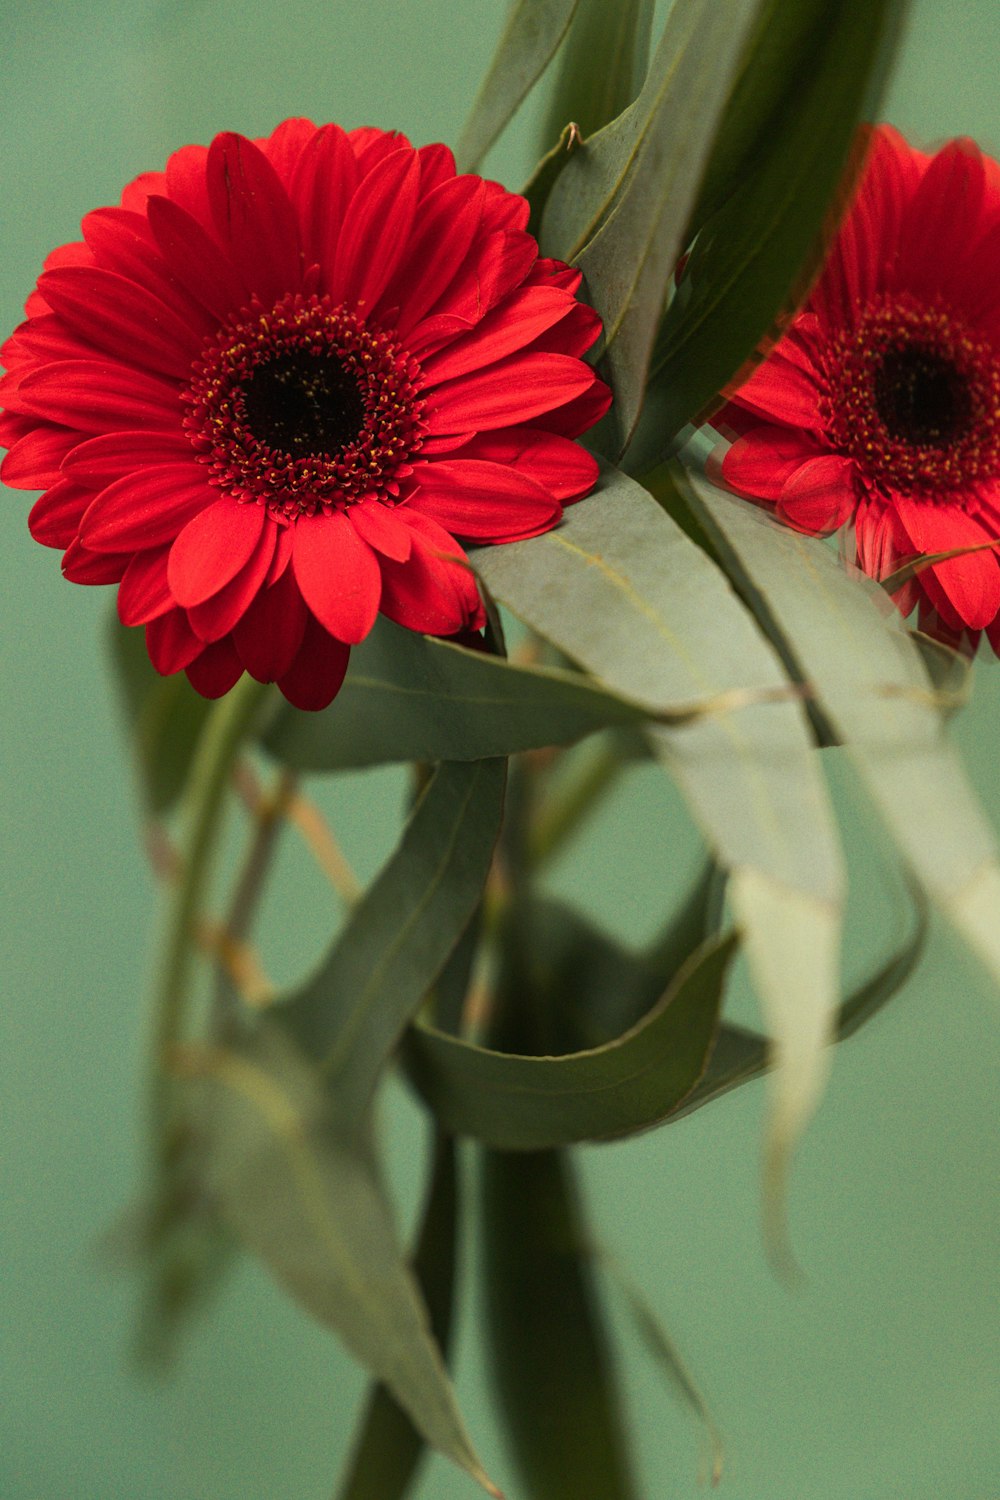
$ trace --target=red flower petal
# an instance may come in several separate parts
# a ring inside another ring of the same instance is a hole
[[[932,580],[938,584],[962,623],[972,629],[984,629],[1000,611],[1000,563],[993,547],[931,565],[919,575],[925,589]],[[920,500],[908,495],[896,495],[895,500],[896,511],[917,553],[930,555],[964,547],[976,547],[996,540],[996,533],[955,504],[947,505],[934,499]]]
[[[778,499],[786,482],[808,461],[817,457],[820,451],[814,441],[804,433],[778,426],[758,425],[753,427],[723,454],[720,468],[712,455],[718,471],[726,484],[738,493],[748,496],[773,501]]]
[[[477,435],[453,455],[457,459],[473,458],[509,466],[541,486],[557,499],[564,502],[579,498],[591,490],[599,474],[598,461],[578,444],[558,435],[532,428],[517,426]]]
[[[67,456],[80,441],[79,434],[60,427],[43,426],[36,428],[17,441],[10,449],[0,466],[0,481],[9,487],[33,490],[58,483],[62,464]]]
[[[193,458],[193,449],[182,432],[133,430],[109,432],[80,442],[77,434],[77,445],[64,461],[64,473],[94,487],[103,487],[128,474],[148,467],[183,463]]]
[[[291,178],[290,196],[297,213],[306,265],[317,264],[326,271],[321,281],[322,289],[329,292],[329,274],[332,269],[347,207],[358,185],[359,175],[355,156],[345,132],[338,125],[328,124],[318,130],[302,151]]]
[[[21,405],[40,417],[85,431],[96,433],[146,424],[161,428],[177,427],[179,420],[179,401],[176,387],[138,370],[111,361],[81,360],[56,361],[35,371],[21,382],[19,400]]]
[[[412,226],[419,189],[419,160],[413,150],[403,149],[389,154],[363,179],[350,202],[337,247],[336,259],[330,285],[331,297],[349,307],[374,305],[390,278],[404,251]]]
[[[188,666],[195,657],[203,650],[204,644],[188,626],[184,611],[174,608],[150,621],[145,628],[146,647],[152,664],[161,675],[172,675]]]
[[[165,197],[151,197],[147,210],[150,227],[166,263],[174,277],[201,306],[217,318],[223,318],[246,303],[248,291],[234,263],[224,255],[206,229],[177,203]]]
[[[318,133],[316,125],[309,119],[302,117],[294,117],[281,122],[269,137],[258,139],[255,143],[271,163],[283,184],[287,186],[291,180],[302,154]]]
[[[381,612],[399,624],[422,633],[452,635],[468,626],[479,627],[483,622],[484,614],[474,577],[462,550],[452,537],[430,518],[411,511],[406,507],[403,512],[413,533],[413,550],[406,564],[397,564],[387,560],[382,565],[382,589]]]
[[[942,285],[942,266],[960,266],[980,229],[980,219],[986,186],[985,170],[979,149],[971,140],[959,139],[950,142],[932,159],[904,212],[900,229],[898,266],[894,278],[912,294],[933,299],[940,296]]]
[[[204,309],[188,295],[184,287],[163,261],[146,216],[120,209],[107,208],[94,211],[84,218],[82,227],[97,264],[103,269],[120,274],[146,290],[172,309],[193,330],[198,330],[203,337],[213,326]]]
[[[99,551],[123,551],[132,548],[141,550],[171,542],[194,517],[217,502],[218,492],[207,484],[203,470],[193,462],[142,468],[114,482],[95,496],[81,524],[81,538],[89,548]]]
[[[475,459],[465,459],[414,465],[414,476],[419,488],[409,503],[408,510],[429,516],[457,536],[480,541],[512,541],[536,535],[551,528],[561,517],[561,505],[552,495],[531,479],[504,465]]]
[[[523,349],[544,332],[562,321],[574,306],[561,291],[544,288],[527,288],[511,294],[470,332],[424,360],[423,365],[427,385],[432,386],[493,364],[507,356]]]
[[[507,294],[524,281],[537,257],[537,245],[533,237],[523,232],[501,229],[480,236],[472,247],[462,271],[451,281],[446,290],[429,311],[435,315],[447,314],[460,317],[471,323],[476,323]]]
[[[466,175],[443,183],[419,203],[415,216],[413,232],[397,267],[380,300],[380,306],[399,306],[395,325],[401,337],[406,338],[437,300],[441,298],[464,265],[480,225],[485,191],[482,183]],[[463,319],[459,327],[469,326]]]
[[[815,374],[807,372],[798,360],[786,352],[783,339],[767,359],[760,363],[733,396],[739,405],[770,422],[776,422],[819,434],[824,429],[819,409],[819,390]]]
[[[278,680],[278,686],[284,695],[294,706],[307,711],[318,711],[327,707],[339,691],[346,673],[351,648],[329,635],[313,618],[309,616],[302,642],[293,664]]]
[[[253,143],[237,134],[225,133],[216,137],[209,148],[205,169],[208,194],[216,230],[242,281],[269,306],[283,295],[300,289],[302,270],[295,216],[288,196],[269,161]]]
[[[72,267],[45,273],[38,283],[51,307],[96,352],[139,365],[158,374],[179,379],[186,379],[199,344],[198,334],[161,301],[124,276],[96,267]]]
[[[411,548],[411,537],[409,529],[397,516],[394,509],[377,501],[366,501],[349,507],[347,514],[349,520],[363,540],[380,553],[396,561],[404,562],[409,555]]]
[[[199,604],[221,590],[246,564],[255,550],[266,521],[265,507],[254,504],[241,504],[228,495],[205,508],[181,530],[170,552],[168,571],[170,586],[177,603],[186,608]]]
[[[167,567],[169,546],[165,545],[136,553],[130,562],[119,587],[117,602],[119,618],[124,626],[135,626],[144,624],[174,608],[174,601],[168,584]]]
[[[284,573],[277,583],[258,594],[234,629],[233,640],[246,668],[257,681],[274,682],[290,670],[301,645],[310,617],[291,570]]]
[[[590,389],[598,379],[592,370],[577,359],[559,354],[522,354],[508,357],[484,370],[438,386],[430,391],[426,399],[425,416],[433,430],[445,432],[462,432],[491,429],[524,422],[564,403]]]
[[[63,549],[70,546],[77,534],[82,517],[92,500],[92,492],[63,479],[51,487],[36,502],[29,513],[28,524],[32,537],[43,545]]]
[[[825,534],[831,532],[851,519],[857,503],[856,466],[853,460],[836,455],[825,455],[807,460],[784,483],[777,504],[778,516],[800,530],[815,534]]]
[[[351,644],[359,642],[367,636],[378,612],[381,583],[379,563],[371,549],[361,538],[345,515],[336,511],[327,516],[303,517],[296,523],[292,567],[306,604],[323,627],[339,640]]]
[[[193,606],[188,611],[188,619],[193,630],[205,641],[214,641],[231,632],[263,587],[273,556],[278,528],[270,518],[265,524],[256,548],[248,561],[232,581],[202,604]]]
[[[192,660],[185,670],[193,687],[203,696],[210,699],[219,698],[231,689],[243,674],[243,665],[232,641],[227,638],[206,647],[199,656]]]
[[[131,560],[131,554],[112,554],[91,552],[76,538],[71,542],[62,559],[62,572],[69,581],[81,584],[98,585],[120,582]]]

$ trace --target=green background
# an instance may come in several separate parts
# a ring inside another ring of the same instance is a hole
[[[134,793],[103,643],[108,592],[66,586],[54,556],[28,540],[25,495],[4,492],[9,521],[2,591],[3,757],[4,1187],[4,1410],[0,1422],[0,1494],[7,1500],[322,1500],[331,1495],[364,1382],[333,1340],[308,1323],[253,1265],[241,1265],[192,1332],[168,1381],[141,1376],[128,1361],[136,1293],[115,1230],[134,1190],[141,1156],[139,1074],[156,896],[138,841]],[[751,1500],[994,1500],[1000,1493],[995,1260],[997,1007],[973,963],[936,929],[928,959],[903,996],[837,1058],[831,1086],[797,1162],[790,1213],[806,1282],[794,1291],[778,1283],[763,1261],[759,1222],[760,1085],[751,1087],[669,1130],[579,1154],[600,1240],[647,1290],[699,1378],[727,1442],[723,1496]],[[231,0],[68,0],[58,8],[3,0],[0,329],[12,328],[48,248],[75,237],[80,217],[179,144],[229,129],[262,134],[288,114],[403,128],[416,140],[453,139],[502,23],[503,0],[291,0],[257,7]],[[640,773],[561,864],[554,882],[623,934],[640,935],[654,919],[656,898],[692,870],[696,844],[673,791],[658,774]],[[1000,149],[994,4],[921,0],[883,114],[924,145],[961,132]],[[698,1438],[616,1307],[616,1324],[648,1497],[697,1495]],[[279,979],[304,970],[316,953],[329,903],[303,855],[289,842],[266,910],[265,945]],[[834,763],[857,883],[846,963],[853,975],[888,948],[904,920],[896,898],[887,897],[878,835],[855,811]],[[358,775],[317,791],[361,873],[372,872],[388,848],[401,794],[396,774]],[[458,1372],[460,1395],[487,1466],[517,1500],[520,1489],[502,1449],[477,1343],[474,1305],[466,1305]],[[978,668],[973,704],[954,726],[986,803],[1000,816],[996,753],[1000,676],[992,661]],[[419,1114],[399,1090],[385,1110],[390,1166],[406,1213],[412,1212],[422,1169]],[[514,187],[529,165],[532,112],[489,162]],[[474,1496],[472,1482],[435,1460],[418,1490],[423,1500]]]

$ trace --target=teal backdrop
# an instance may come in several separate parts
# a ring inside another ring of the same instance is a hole
[[[140,1373],[130,1361],[136,1292],[120,1229],[141,1165],[139,1074],[157,895],[139,844],[134,791],[105,650],[108,592],[65,585],[55,555],[29,541],[26,496],[5,491],[2,652],[4,1080],[3,1414],[0,1418],[0,1495],[11,1500],[328,1500],[364,1386],[359,1370],[252,1265],[242,1262],[192,1330],[168,1379]],[[837,1054],[830,1088],[796,1162],[791,1227],[806,1281],[791,1291],[764,1264],[759,1221],[759,1149],[763,1090],[756,1084],[679,1125],[579,1155],[600,1242],[647,1290],[701,1384],[727,1443],[722,1495],[744,1500],[994,1500],[1000,1493],[996,1272],[998,1008],[978,970],[936,926],[924,966],[891,1008]],[[288,114],[405,129],[417,142],[454,138],[503,20],[502,0],[65,0],[59,7],[0,0],[3,149],[0,155],[0,327],[12,328],[48,248],[75,237],[80,218],[178,145],[230,129],[262,134]],[[659,775],[636,774],[554,872],[553,883],[625,935],[648,929],[659,896],[693,870],[697,844],[673,791]],[[923,144],[964,133],[1000,149],[994,0],[920,0],[883,114]],[[649,1500],[698,1495],[698,1435],[612,1298],[616,1333]],[[856,884],[846,965],[853,976],[887,952],[906,919],[879,842],[833,756],[830,769],[845,816]],[[278,978],[301,972],[316,954],[327,901],[304,855],[288,841],[265,913],[265,942]],[[388,848],[400,804],[400,776],[382,772],[315,789],[358,869],[370,874]],[[979,790],[1000,823],[1000,669],[991,661],[977,668],[973,703],[954,724]],[[460,1395],[488,1468],[523,1500],[502,1446],[478,1345],[474,1300],[467,1295],[458,1365]],[[384,1135],[405,1218],[416,1201],[422,1168],[420,1115],[399,1088],[386,1102]],[[509,186],[518,186],[530,161],[532,110],[488,163]],[[476,1487],[441,1461],[431,1462],[417,1491],[422,1500],[472,1500]]]

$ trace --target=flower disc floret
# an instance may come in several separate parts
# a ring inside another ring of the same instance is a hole
[[[182,425],[214,482],[240,500],[264,502],[275,515],[290,519],[366,500],[392,501],[398,496],[400,480],[411,474],[409,462],[420,449],[425,428],[421,420],[420,367],[390,334],[366,327],[357,315],[323,297],[289,294],[269,310],[243,312],[205,341],[190,384],[180,397],[186,410]]]

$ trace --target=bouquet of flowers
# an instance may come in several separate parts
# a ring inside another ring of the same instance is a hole
[[[966,691],[970,656],[1000,652],[1000,167],[966,139],[927,153],[872,120],[900,26],[901,0],[676,0],[656,28],[649,0],[517,0],[458,142],[415,146],[390,120],[355,128],[292,117],[258,140],[231,131],[180,149],[84,218],[80,239],[53,250],[2,353],[3,483],[36,494],[27,525],[74,583],[117,588],[111,647],[142,786],[150,854],[168,889],[150,1044],[148,1169],[139,1214],[149,1339],[168,1342],[237,1245],[253,1253],[370,1374],[373,1390],[336,1493],[344,1500],[396,1500],[430,1446],[496,1495],[468,1433],[447,1370],[457,1258],[478,1223],[488,1360],[525,1497],[620,1500],[635,1493],[573,1147],[664,1127],[766,1072],[769,1092],[762,1169],[763,1240],[780,1274],[795,1273],[785,1213],[790,1156],[821,1095],[833,1052],[899,990],[916,964],[933,907],[1000,984],[1000,872],[996,843],[944,728]],[[657,764],[678,788],[704,840],[704,864],[687,890],[663,900],[658,935],[637,951],[544,889],[548,863],[635,763]],[[842,993],[845,869],[821,751],[848,757],[896,853],[912,902],[912,930],[851,994]],[[339,894],[337,920],[315,917],[320,963],[291,987],[274,986],[253,932],[280,836],[297,827]],[[409,766],[410,794],[394,851],[366,889],[351,874],[301,780],[390,764]],[[402,1243],[382,1166],[377,1101],[390,1072],[405,1078],[430,1122],[424,1213],[412,1244]],[[542,75],[550,91],[536,171],[518,192],[479,173],[483,158]],[[726,1012],[736,955],[744,955],[762,1019],[754,1030]],[[702,1401],[664,1333],[653,1330],[662,1358],[697,1411]],[[462,1195],[458,1154],[477,1144],[477,1191]],[[235,854],[223,825],[241,803],[250,832]],[[231,890],[214,916],[223,864]]]

